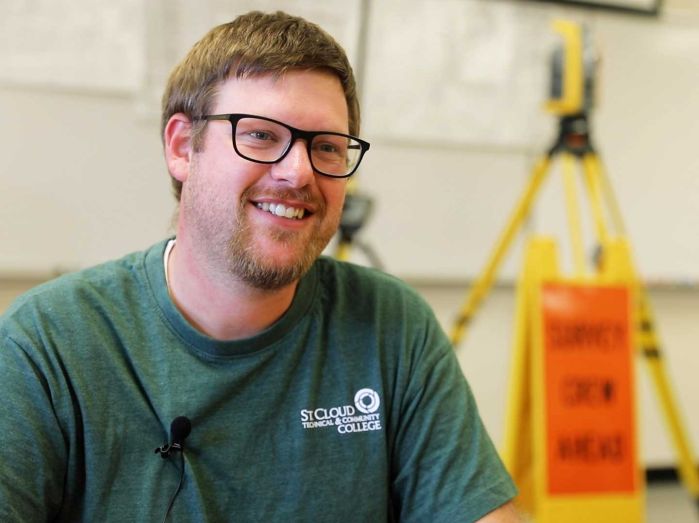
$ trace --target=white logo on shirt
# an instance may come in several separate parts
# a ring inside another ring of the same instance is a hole
[[[377,392],[371,389],[366,388],[358,391],[354,398],[354,402],[357,409],[361,412],[367,414],[373,413],[380,407],[380,399]]]
[[[381,403],[378,393],[371,389],[365,388],[358,391],[354,397],[354,405],[346,405],[329,408],[317,408],[312,410],[302,409],[300,413],[301,423],[304,429],[315,429],[333,426],[336,427],[338,433],[343,434],[382,430],[380,415],[377,411]],[[357,415],[357,411],[363,414]]]

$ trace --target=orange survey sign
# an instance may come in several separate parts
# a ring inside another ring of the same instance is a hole
[[[631,309],[629,288],[619,286],[588,286],[568,284],[545,284],[542,289],[543,334],[546,396],[546,432],[548,491],[551,495],[634,492],[637,488],[636,451]]]

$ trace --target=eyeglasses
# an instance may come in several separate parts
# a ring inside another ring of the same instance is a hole
[[[260,116],[245,114],[219,114],[202,116],[206,121],[225,120],[231,122],[233,147],[238,155],[250,161],[266,164],[272,164],[280,161],[287,155],[295,141],[299,139],[305,140],[311,165],[315,171],[322,175],[337,178],[345,178],[351,176],[357,169],[364,154],[370,147],[369,143],[351,135],[327,131],[306,131],[298,129],[276,120]]]

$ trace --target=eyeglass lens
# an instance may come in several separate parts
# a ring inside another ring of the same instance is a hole
[[[291,130],[286,127],[275,122],[253,117],[243,117],[237,123],[233,137],[236,151],[242,156],[253,161],[276,162],[285,154],[292,138]],[[327,134],[319,134],[314,136],[310,145],[310,158],[313,168],[322,173],[333,176],[344,176],[352,172],[360,158],[362,149],[360,143],[345,135]]]

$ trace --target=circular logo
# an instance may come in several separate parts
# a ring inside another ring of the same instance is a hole
[[[367,414],[373,413],[380,407],[380,399],[378,393],[371,389],[366,388],[360,390],[355,394],[354,401],[356,408],[361,412]]]

